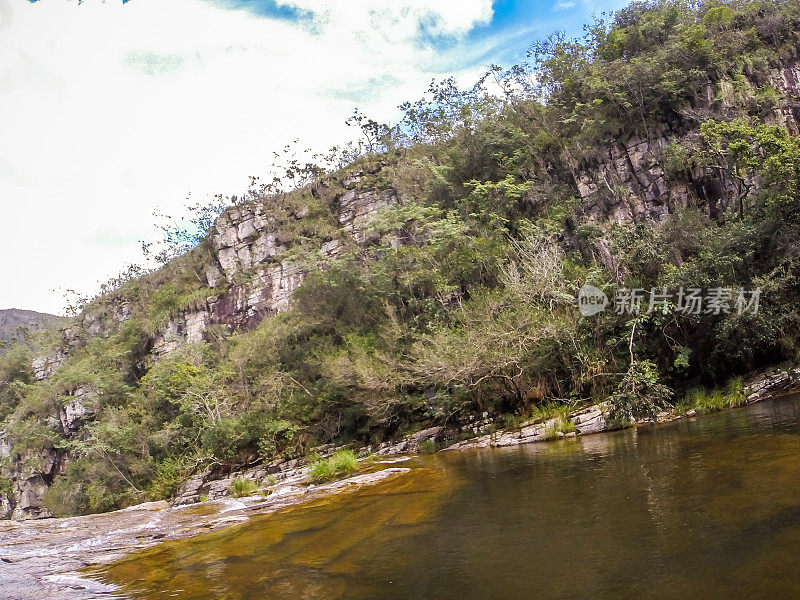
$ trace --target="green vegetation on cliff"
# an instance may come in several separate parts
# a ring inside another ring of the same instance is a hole
[[[395,129],[360,120],[371,151],[336,173],[307,169],[316,180],[290,193],[253,192],[244,203],[259,204],[276,220],[276,235],[285,252],[273,259],[300,265],[308,272],[286,310],[234,332],[218,324],[207,327],[203,342],[185,345],[154,360],[153,342],[174,317],[226,289],[204,275],[215,254],[209,238],[180,237],[190,251],[158,271],[125,282],[87,305],[72,334],[75,343],[66,362],[47,380],[35,382],[22,349],[7,353],[0,365],[0,418],[15,455],[33,460],[50,449],[71,457],[48,491],[47,504],[57,514],[99,511],[173,494],[182,478],[204,467],[227,468],[277,456],[299,456],[326,442],[375,442],[429,423],[448,424],[477,411],[521,416],[547,405],[608,398],[619,421],[649,414],[698,384],[716,385],[760,365],[798,357],[800,278],[800,141],[785,128],[798,126],[797,81],[782,89],[775,79],[787,70],[798,74],[799,3],[762,0],[750,2],[637,2],[587,29],[584,41],[552,37],[531,48],[529,65],[493,70],[475,89],[459,90],[449,80],[433,86],[424,100],[404,105],[404,121]],[[579,315],[574,297],[586,282],[613,296],[616,288],[761,288],[759,313],[682,314],[672,305],[635,315],[606,311],[590,318]],[[663,164],[663,186],[685,190],[686,203],[650,200],[645,184],[602,182],[593,203],[603,218],[592,217],[577,182],[613,159],[607,148],[635,140]],[[400,200],[365,227],[361,243],[346,242],[333,209],[355,169],[365,172],[359,186],[395,190]],[[86,411],[69,432],[51,420],[74,398],[75,389],[87,389]],[[321,242],[343,241],[338,255],[318,258]],[[633,206],[637,185],[650,207]],[[253,271],[242,268],[235,283],[247,284]],[[129,313],[121,325],[111,317],[123,306]],[[617,219],[621,207],[634,217]]]

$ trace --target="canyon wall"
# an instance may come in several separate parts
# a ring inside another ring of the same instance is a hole
[[[333,235],[310,254],[306,252],[301,258],[291,258],[292,243],[281,242],[281,227],[292,226],[284,221],[278,224],[265,204],[250,204],[232,207],[221,215],[210,232],[211,258],[203,274],[208,290],[220,291],[194,303],[171,318],[150,340],[149,360],[157,360],[186,344],[203,341],[213,325],[231,331],[251,329],[265,318],[287,308],[291,294],[301,285],[310,269],[323,264],[348,248],[356,248],[368,241],[370,225],[381,210],[399,202],[398,193],[390,186],[362,185],[362,178],[369,177],[373,183],[383,166],[380,162],[349,170],[337,184],[341,189],[329,196]],[[69,455],[64,450],[50,449],[41,453],[17,453],[0,430],[0,460],[6,463],[2,476],[11,483],[8,492],[0,491],[0,518],[26,519],[52,516],[42,501],[52,480],[68,465]],[[130,303],[113,295],[101,310],[89,308],[61,330],[62,343],[53,350],[34,359],[32,367],[35,378],[40,381],[50,378],[74,350],[93,337],[106,337],[118,330],[131,316]],[[48,425],[67,440],[79,439],[81,425],[96,410],[97,392],[86,385],[62,390],[59,412],[50,418]],[[307,209],[301,207],[287,218],[298,223],[309,217]],[[324,189],[313,186],[310,193],[323,195]]]

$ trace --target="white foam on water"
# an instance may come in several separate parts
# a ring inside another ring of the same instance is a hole
[[[75,573],[63,573],[65,574],[49,575],[41,577],[42,581],[65,587],[84,589],[92,593],[99,593],[104,594],[113,592],[119,589],[117,585],[106,584],[93,580],[82,577]]]

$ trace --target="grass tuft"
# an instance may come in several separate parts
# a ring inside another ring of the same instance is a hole
[[[229,488],[231,495],[238,498],[252,495],[258,488],[258,484],[252,480],[251,480],[238,477],[234,479]]]
[[[703,388],[694,388],[689,390],[684,398],[676,405],[676,411],[681,415],[691,410],[695,410],[699,413],[710,413],[719,411],[726,408],[740,406],[746,403],[746,396],[744,392],[744,384],[742,378],[733,378],[728,383],[724,390],[716,389],[710,391]]]
[[[565,434],[577,431],[577,427],[568,416],[565,412],[557,417],[551,424],[546,427],[545,432],[545,440],[553,440],[561,437],[561,434]]]
[[[329,462],[334,472],[338,475],[346,475],[354,472],[358,470],[358,459],[354,452],[347,450],[339,450],[330,457]]]
[[[356,455],[350,450],[339,450],[326,460],[319,460],[313,464],[310,469],[310,477],[313,481],[318,482],[328,481],[346,476],[358,470],[358,460]]]
[[[431,440],[424,440],[419,443],[418,452],[422,454],[432,454],[436,452],[437,448],[435,442]]]

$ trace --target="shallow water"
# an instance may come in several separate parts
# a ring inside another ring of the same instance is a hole
[[[620,432],[513,448],[444,453],[418,459],[415,470],[360,491],[262,516],[227,530],[162,545],[132,555],[103,569],[102,579],[120,584],[132,598],[241,599],[411,599],[659,599],[800,598],[800,396],[642,430]]]

